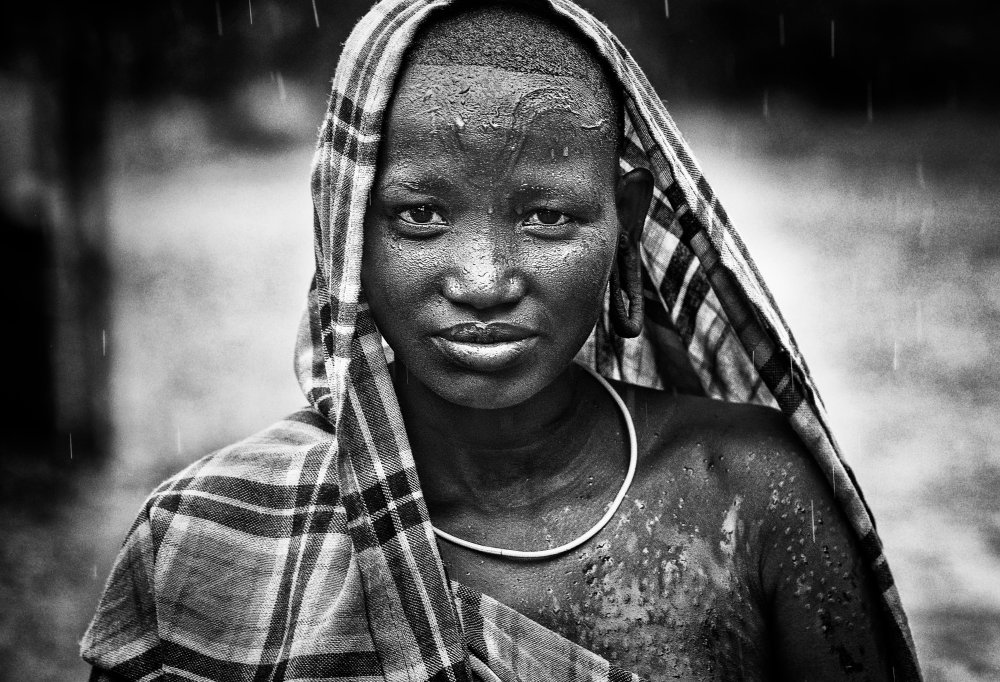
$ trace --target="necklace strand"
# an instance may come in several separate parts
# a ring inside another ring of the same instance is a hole
[[[434,532],[439,538],[468,549],[487,554],[522,559],[539,559],[559,555],[574,549],[585,543],[605,527],[619,508],[631,485],[637,465],[637,439],[633,421],[627,407],[621,398],[604,377],[588,366],[581,365],[604,387],[611,396],[621,412],[628,432],[630,450],[628,470],[621,488],[603,517],[592,527],[576,539],[557,547],[544,550],[528,551],[494,547],[471,542],[450,534],[432,525]]]

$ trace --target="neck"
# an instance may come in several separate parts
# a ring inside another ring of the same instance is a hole
[[[598,411],[609,402],[602,389],[580,368],[572,364],[550,385],[522,404],[500,409],[477,409],[448,402],[422,384],[397,361],[394,374],[396,390],[424,494],[433,514],[460,515],[471,513],[531,513],[558,503],[596,478],[603,479],[608,468],[600,462],[600,448],[586,447],[594,435]]]

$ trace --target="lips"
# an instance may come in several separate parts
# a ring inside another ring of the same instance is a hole
[[[525,340],[535,334],[532,330],[508,323],[492,322],[487,323],[479,322],[469,322],[455,325],[446,329],[439,331],[438,335],[445,339],[458,342],[480,344],[493,344]]]
[[[522,355],[534,345],[537,340],[537,335],[533,330],[508,323],[490,322],[469,322],[456,325],[439,331],[431,338],[438,349],[452,362],[467,369],[484,372],[494,372],[509,368],[518,362]]]

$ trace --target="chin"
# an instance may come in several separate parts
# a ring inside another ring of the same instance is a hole
[[[503,353],[484,357],[435,342],[421,345],[402,343],[396,350],[396,358],[407,368],[410,379],[416,379],[425,389],[451,404],[472,409],[495,410],[513,407],[529,401],[552,384],[571,366],[576,353],[570,353],[571,346],[553,348],[542,341],[531,340],[509,358]]]
[[[424,382],[426,386],[444,400],[464,407],[487,410],[508,408],[526,402],[549,384],[551,380],[540,377],[526,377],[516,373],[507,372],[483,374],[461,371],[435,381]]]
[[[447,361],[427,362],[417,369],[412,365],[408,365],[411,377],[415,377],[425,388],[449,403],[463,407],[484,410],[497,410],[517,406],[530,400],[549,386],[571,363],[571,358],[565,362],[542,362],[533,354],[529,354],[522,361],[498,371],[477,371]]]

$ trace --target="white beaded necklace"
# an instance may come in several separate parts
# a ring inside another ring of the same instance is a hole
[[[479,552],[499,556],[523,559],[539,559],[559,555],[578,547],[590,539],[606,526],[620,506],[631,485],[637,465],[637,437],[632,419],[625,403],[604,377],[586,365],[581,365],[607,390],[622,413],[628,432],[630,451],[629,466],[621,488],[603,517],[592,527],[582,535],[563,545],[550,549],[534,551],[527,551],[493,547],[474,543],[454,536],[433,526],[434,533],[439,537],[451,543]]]

